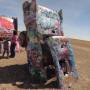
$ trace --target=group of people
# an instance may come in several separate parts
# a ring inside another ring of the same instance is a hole
[[[13,31],[13,35],[12,38],[4,37],[0,42],[0,52],[2,55],[2,57],[6,56],[4,55],[7,54],[7,58],[11,57],[12,58],[16,57],[15,56],[16,50],[16,46],[17,46],[19,50],[19,42],[18,44],[19,39],[18,38],[17,31]],[[2,46],[3,46],[3,47],[2,48]],[[3,50],[2,51],[2,49],[3,49]]]

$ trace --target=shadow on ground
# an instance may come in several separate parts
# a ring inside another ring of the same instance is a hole
[[[38,89],[47,88],[56,88],[56,84],[54,83],[51,84],[47,86],[41,85],[37,86],[33,85],[31,85],[30,81],[31,83],[30,78],[30,76],[28,72],[27,65],[28,64],[23,64],[25,65],[13,65],[4,67],[0,67],[0,84],[11,84],[18,87],[18,88],[27,89],[33,89],[40,88]]]
[[[8,59],[8,57],[6,56],[2,57],[4,56],[0,56],[0,59]]]

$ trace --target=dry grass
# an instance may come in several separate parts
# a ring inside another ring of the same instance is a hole
[[[26,58],[26,54],[24,50],[22,52],[18,53],[17,54],[15,58],[13,59],[9,58],[11,59],[0,59],[0,90],[32,90],[30,89],[36,90],[34,89],[33,88],[32,86],[31,88],[29,81],[30,83],[29,78],[30,80],[28,73],[27,74],[27,69],[26,62],[27,64]],[[77,81],[79,82],[74,83],[71,89],[68,88],[64,90],[90,90],[90,42],[77,40],[72,40],[72,42],[75,52],[75,57],[77,66],[80,76],[79,80]],[[51,86],[46,88],[41,86],[40,87],[41,89],[48,90],[48,89],[50,90],[56,90],[55,88],[53,89],[53,85]]]

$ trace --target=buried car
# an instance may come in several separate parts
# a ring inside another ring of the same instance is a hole
[[[62,20],[63,22],[62,10],[61,10],[58,12],[42,6],[38,5],[37,6],[36,0],[26,1],[28,0],[24,1],[23,6],[24,21],[26,28],[26,33],[25,31],[20,33],[21,46],[22,45],[26,48],[27,54],[28,66],[29,72],[31,76],[30,76],[33,80],[31,81],[35,81],[31,83],[36,83],[38,80],[38,84],[40,81],[40,83],[44,81],[44,85],[46,85],[51,82],[52,82],[51,78],[56,77],[56,79],[54,78],[58,83],[58,87],[61,88],[65,87],[64,86],[64,76],[67,75],[71,75],[75,77],[73,78],[78,78],[78,73],[76,67],[74,58],[74,54],[73,49],[68,38],[64,36],[64,34],[62,28]]]

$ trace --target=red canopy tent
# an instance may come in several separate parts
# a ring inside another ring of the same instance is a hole
[[[14,29],[13,19],[11,18],[6,17],[2,16],[0,16],[0,37],[11,37]]]

